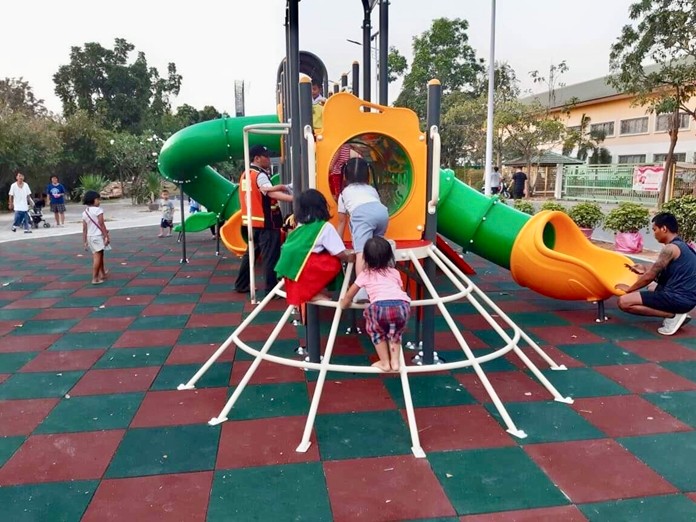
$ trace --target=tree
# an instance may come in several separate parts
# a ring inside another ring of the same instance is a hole
[[[126,193],[124,185],[126,181],[133,184],[136,189],[131,194],[133,202],[137,202],[139,196],[137,188],[144,184],[144,176],[148,173],[157,170],[157,157],[163,140],[155,134],[151,134],[146,137],[123,133],[111,133],[107,141],[101,141],[97,155],[106,163],[113,166],[121,185],[122,193]]]
[[[412,108],[422,119],[426,115],[427,83],[432,79],[438,79],[441,83],[444,95],[454,92],[472,92],[477,75],[482,69],[482,65],[476,58],[474,49],[468,44],[468,21],[461,19],[438,18],[433,21],[430,29],[414,38],[413,45],[414,58],[409,71],[405,76],[401,92],[396,100],[394,105]]]
[[[388,56],[387,73],[388,83],[391,83],[404,75],[408,67],[408,64],[406,59],[399,51],[396,47],[392,46],[389,49]]]
[[[594,165],[611,163],[611,154],[608,149],[601,146],[606,136],[605,131],[590,130],[591,118],[583,114],[581,117],[580,129],[568,131],[563,145],[562,154],[569,155],[577,148],[576,158],[582,161],[588,160],[588,163]]]
[[[30,85],[21,78],[6,78],[0,81],[0,116],[6,114],[19,112],[33,116],[43,116],[48,113],[44,105],[44,100],[36,98]]]
[[[629,7],[629,16],[633,24],[624,26],[619,37],[612,47],[610,55],[610,66],[612,74],[608,82],[622,92],[635,95],[634,104],[645,107],[647,111],[662,114],[671,114],[668,130],[670,143],[666,159],[665,174],[661,182],[658,204],[664,203],[674,161],[674,150],[678,140],[680,112],[688,113],[696,120],[696,111],[686,105],[696,93],[696,0],[640,0]],[[643,66],[646,61],[654,62],[654,66]]]
[[[135,60],[130,63],[129,57],[135,47],[124,39],[116,37],[113,49],[106,49],[96,42],[86,43],[83,48],[78,46],[72,47],[69,64],[61,66],[54,76],[55,93],[62,100],[64,116],[69,117],[81,110],[110,129],[138,133],[143,131],[146,124],[168,112],[170,107],[170,96],[178,94],[182,77],[176,73],[175,63],[168,64],[168,77],[162,78],[155,67],[149,67],[144,53],[139,51]]]

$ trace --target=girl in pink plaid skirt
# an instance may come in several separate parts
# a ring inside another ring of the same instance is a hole
[[[398,371],[400,367],[400,356],[402,336],[410,315],[410,297],[404,292],[400,273],[394,268],[395,262],[392,247],[388,241],[381,237],[376,236],[366,241],[363,252],[365,266],[340,302],[342,308],[348,308],[359,289],[364,288],[367,292],[370,304],[365,310],[366,330],[370,336],[380,359],[372,365],[384,371]]]

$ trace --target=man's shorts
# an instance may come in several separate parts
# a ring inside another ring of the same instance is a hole
[[[173,226],[173,220],[171,220],[161,219],[161,228],[172,228]]]
[[[105,246],[104,239],[102,235],[96,236],[88,236],[87,239],[88,246],[90,250],[93,254],[105,250]]]
[[[374,345],[386,341],[400,344],[402,339],[402,335],[408,321],[410,313],[410,302],[399,300],[389,300],[387,301],[380,301],[370,304],[365,310],[363,314],[366,321],[366,331],[369,334]]]
[[[640,292],[642,303],[645,306],[654,309],[677,314],[689,312],[694,306],[693,302],[692,304],[684,302],[670,294],[663,291],[658,290],[656,291],[642,291]]]
[[[66,208],[65,204],[61,204],[57,203],[56,204],[52,203],[50,205],[51,212],[56,213],[65,213]]]
[[[350,227],[352,238],[353,248],[355,252],[362,253],[366,242],[371,238],[375,236],[383,237],[386,232],[389,220],[388,209],[381,203],[375,201],[358,206],[350,217]]]

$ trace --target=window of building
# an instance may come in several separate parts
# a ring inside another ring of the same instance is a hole
[[[568,132],[580,133],[581,130],[581,126],[579,125],[575,125],[577,126],[568,126],[567,129]]]
[[[633,155],[618,155],[618,164],[641,164],[646,162],[646,154],[635,154]]]
[[[653,154],[653,163],[664,163],[666,160],[667,154]],[[678,162],[686,162],[686,153],[674,153],[674,160]]]
[[[590,133],[603,133],[605,137],[610,137],[614,136],[614,122],[603,122],[605,123],[590,124]]]
[[[657,132],[668,131],[670,118],[672,117],[672,114],[661,114],[656,117],[655,131]],[[689,126],[690,115],[686,113],[680,113],[679,118],[679,130],[687,130]]]
[[[625,120],[621,120],[620,127],[620,135],[627,135],[644,133],[648,133],[648,117],[635,118]]]

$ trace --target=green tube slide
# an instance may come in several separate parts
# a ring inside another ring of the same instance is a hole
[[[216,119],[196,124],[178,131],[165,142],[159,156],[158,165],[161,175],[172,182],[183,183],[183,189],[188,195],[225,220],[232,216],[239,208],[237,193],[237,185],[215,171],[209,165],[232,159],[243,158],[243,130],[246,125],[278,123],[277,115],[260,116]],[[249,134],[250,145],[261,144],[277,152],[280,147],[280,135]]]

